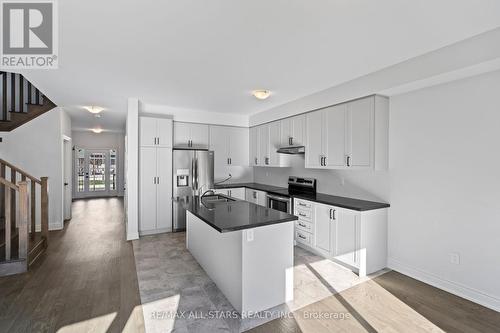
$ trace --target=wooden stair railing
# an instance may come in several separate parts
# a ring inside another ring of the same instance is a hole
[[[40,91],[28,80],[22,75],[18,73],[6,72],[0,71],[0,131],[11,131],[46,112],[51,110],[57,106]]]
[[[42,177],[38,179],[6,161],[0,158],[0,217],[4,220],[5,248],[5,261],[0,261],[0,276],[18,273],[22,272],[21,268],[25,266],[21,262],[25,261],[26,271],[30,264],[45,250],[48,245],[49,238],[48,217],[49,200],[48,195],[48,177]],[[40,187],[40,219],[41,231],[36,238],[36,217],[37,205],[36,200],[37,186]],[[13,262],[12,253],[12,242],[13,236],[19,237],[18,257]],[[2,268],[2,264],[12,262],[11,268]],[[5,178],[8,170],[10,173],[10,181]],[[16,193],[18,193],[19,202],[16,205]],[[19,210],[19,221],[16,221],[16,214]],[[30,252],[36,248],[36,253]],[[28,248],[30,244],[32,247]]]

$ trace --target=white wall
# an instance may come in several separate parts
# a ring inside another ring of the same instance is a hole
[[[55,108],[18,128],[11,132],[6,133],[2,135],[4,141],[1,145],[0,156],[15,165],[32,175],[38,178],[45,176],[49,177],[49,228],[52,230],[63,228],[63,181],[62,138],[63,132],[70,136],[71,121],[61,108]],[[37,228],[39,228],[39,210],[37,216],[38,224]]]
[[[139,102],[137,98],[129,98],[128,103],[128,107],[126,123],[126,138],[125,153],[126,157],[125,170],[125,202],[126,224],[126,234],[127,240],[139,239],[138,225],[139,213],[138,201],[139,183],[138,177],[139,167]]]
[[[124,196],[124,172],[125,150],[124,143],[125,137],[125,133],[103,132],[99,134],[88,131],[72,131],[72,142],[73,146],[89,149],[107,149],[116,148],[118,155],[118,196]]]
[[[397,92],[408,91],[453,80],[475,75],[500,68],[500,28],[479,35],[422,55],[392,66],[339,85],[259,113],[252,115],[249,120],[251,126],[301,113],[330,105],[336,104],[357,98],[373,94],[382,94],[391,95]]]
[[[254,181],[258,183],[287,187],[288,176],[312,177],[318,179],[318,186],[317,191],[321,193],[351,197],[368,200],[388,202],[390,197],[389,180],[389,173],[386,171],[334,170],[330,170],[308,169],[304,168],[304,155],[294,155],[290,156],[283,156],[283,158],[289,158],[292,167],[286,168],[254,167]]]
[[[390,170],[389,253],[391,266],[404,272],[500,310],[500,203],[500,155],[499,151],[500,135],[500,116],[498,98],[500,90],[500,71],[487,74],[398,96],[391,98],[390,139]],[[461,265],[450,264],[449,253],[460,253]]]
[[[140,105],[140,112],[166,115],[171,115],[174,121],[188,122],[209,124],[233,126],[248,127],[249,123],[249,117],[246,115],[242,115],[227,113],[208,112],[203,110],[196,110],[184,108],[168,106],[166,105],[158,105],[142,103]]]

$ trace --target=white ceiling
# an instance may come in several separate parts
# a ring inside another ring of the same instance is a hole
[[[500,0],[377,0],[261,0],[245,1],[223,0],[161,0],[105,0],[59,0],[60,35],[59,70],[23,72],[57,104],[69,110],[76,128],[101,127],[112,130],[123,130],[128,97],[138,97],[142,103],[166,105],[196,110],[247,115],[271,108],[478,34],[500,26]],[[250,95],[251,90],[259,88],[271,89],[274,93],[267,101],[258,101]],[[107,108],[98,120],[79,106],[96,105]]]

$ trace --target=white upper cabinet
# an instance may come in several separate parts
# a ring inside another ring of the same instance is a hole
[[[249,142],[250,146],[249,151],[249,158],[250,166],[257,166],[261,165],[260,146],[259,147],[260,141],[260,128],[258,127],[252,127],[249,131]]]
[[[347,137],[346,148],[347,152],[346,163],[348,167],[363,168],[371,168],[372,164],[372,153],[374,142],[374,138],[373,134],[374,128],[373,124],[374,116],[374,98],[363,99],[354,101],[347,104],[348,113],[346,130],[349,135]]]
[[[306,114],[306,159],[305,164],[306,168],[349,169],[370,169],[383,170],[388,168],[388,99],[381,96],[371,96]]]
[[[323,133],[325,125],[323,125],[324,113],[323,111],[317,111],[306,114],[306,141],[305,160],[305,164],[306,168],[322,168],[325,155],[323,149],[324,142]]]
[[[323,141],[325,145],[324,150],[325,155],[323,167],[330,168],[342,168],[345,166],[346,156],[345,152],[346,142],[346,118],[347,108],[345,104],[331,107],[324,110],[324,119],[323,123],[325,127],[323,133],[324,136]]]
[[[269,159],[269,166],[280,166],[280,156],[277,152],[281,145],[280,138],[281,140],[280,129],[280,121],[276,121],[269,124],[269,155],[268,153]]]
[[[157,123],[155,118],[145,117],[140,117],[140,146],[156,146],[157,130]]]
[[[259,165],[263,166],[267,166],[270,164],[269,149],[269,125],[267,124],[263,124],[258,127],[259,131],[258,130],[259,136],[259,155],[260,163]]]
[[[227,127],[223,126],[210,126],[210,150],[214,151],[214,166],[217,175],[219,170],[223,167],[229,165],[229,156],[228,131]]]
[[[191,142],[193,147],[196,147],[204,149],[208,149],[209,145],[209,126],[205,124],[191,124],[190,128],[191,130]]]
[[[248,152],[249,142],[249,128],[234,127],[230,127],[229,130],[228,142],[229,146],[229,151],[230,165],[245,166],[249,166],[249,156]]]
[[[189,145],[191,138],[191,123],[174,122],[173,130],[174,134],[174,147],[183,146],[189,146]]]
[[[215,152],[215,166],[217,170],[224,166],[248,166],[249,162],[248,161],[249,155],[248,151],[249,143],[249,130],[245,128],[222,126],[210,126],[210,149]]]
[[[163,118],[144,117],[140,117],[140,146],[147,147],[151,146],[164,147],[172,147],[172,120]]]
[[[299,146],[304,145],[305,135],[305,115],[299,115],[292,117],[283,119],[280,121],[281,125],[281,147],[292,146]]]
[[[285,161],[281,155],[276,152],[281,146],[281,120],[257,126],[250,129],[250,166],[265,166],[274,167],[287,166]]]
[[[209,126],[205,124],[188,123],[178,122],[174,122],[174,147],[187,147],[204,149],[208,149],[209,143]]]

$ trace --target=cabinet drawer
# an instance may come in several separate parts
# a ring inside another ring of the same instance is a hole
[[[312,246],[312,234],[308,233],[309,232],[302,231],[297,229],[295,232],[295,238],[297,242],[310,246]]]
[[[299,218],[299,219],[306,220],[312,220],[312,211],[310,210],[303,210],[299,208],[300,209],[296,209],[296,216],[300,217]]]
[[[295,199],[296,207],[301,209],[304,210],[311,210],[312,208],[312,202],[310,202],[298,199]]]
[[[299,220],[295,222],[297,229],[308,232],[309,233],[313,233],[313,224],[314,223],[301,220]]]

